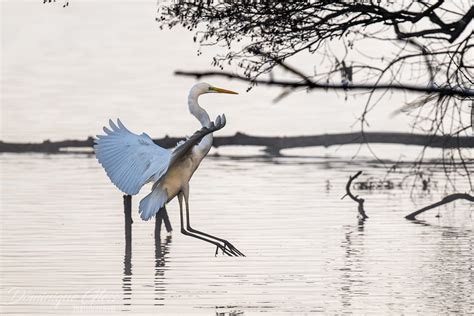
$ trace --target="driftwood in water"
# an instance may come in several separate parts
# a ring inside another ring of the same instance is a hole
[[[464,199],[469,201],[474,202],[474,197],[468,194],[458,193],[454,193],[456,194],[452,194],[445,197],[441,200],[437,202],[422,208],[404,217],[409,220],[415,220],[417,215],[434,208],[454,201],[458,199]]]
[[[240,133],[237,133],[233,136],[216,136],[213,143],[214,147],[227,146],[262,146],[267,148],[269,152],[277,152],[282,149],[303,147],[322,146],[327,147],[336,145],[359,144],[364,143],[397,144],[423,146],[437,148],[474,148],[474,137],[462,137],[440,136],[405,133],[373,132],[362,133],[358,132],[356,133],[328,134],[308,136],[278,137],[266,137],[252,136]],[[94,143],[94,138],[90,137],[85,140],[69,140],[53,142],[48,140],[41,143],[9,143],[0,141],[0,152],[28,153],[29,152],[60,153],[69,148],[92,148]],[[184,138],[167,137],[153,140],[159,145],[165,148],[170,148],[175,146],[177,142]]]
[[[346,185],[346,195],[345,195],[341,198],[342,200],[345,196],[349,196],[354,202],[358,203],[358,210],[360,218],[363,220],[367,219],[368,217],[365,212],[364,205],[365,200],[363,199],[353,195],[351,191],[351,187],[352,183],[358,176],[362,174],[362,171],[358,171],[354,176],[350,176],[348,181]]]

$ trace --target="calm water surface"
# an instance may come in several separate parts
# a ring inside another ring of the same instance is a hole
[[[39,314],[190,314],[249,315],[261,313],[326,314],[473,314],[474,252],[472,206],[461,201],[440,208],[420,217],[421,222],[408,222],[403,218],[408,212],[437,200],[446,193],[442,170],[426,165],[432,172],[430,190],[410,192],[410,187],[356,192],[366,199],[369,220],[362,224],[356,219],[356,206],[351,200],[341,200],[348,176],[364,169],[363,178],[384,176],[386,171],[362,149],[357,160],[349,160],[359,148],[352,146],[325,149],[284,151],[295,157],[266,158],[258,157],[236,158],[231,155],[250,156],[257,152],[241,148],[219,148],[220,157],[207,157],[191,181],[191,214],[194,227],[228,239],[248,256],[244,258],[214,257],[214,247],[179,233],[178,204],[173,200],[167,208],[175,231],[155,244],[153,222],[143,222],[138,217],[137,204],[150,188],[145,188],[133,201],[133,236],[131,257],[125,251],[122,196],[109,182],[95,158],[85,155],[23,155],[1,154],[0,269],[0,314]],[[73,1],[66,10],[59,5],[43,5],[41,1],[2,0],[1,4],[1,140],[19,142],[86,138],[97,133],[108,119],[120,117],[131,130],[156,137],[189,135],[200,126],[186,109],[186,93],[195,80],[172,76],[175,69],[207,70],[215,49],[204,50],[204,55],[198,58],[191,34],[180,30],[161,32],[154,21],[157,1]],[[361,128],[355,123],[367,100],[338,93],[296,93],[276,105],[271,102],[281,91],[272,89],[255,89],[247,94],[245,84],[214,79],[213,84],[243,92],[238,96],[204,96],[201,101],[212,117],[225,112],[229,122],[220,135],[230,135],[238,131],[258,135],[294,135],[357,131]],[[383,101],[370,115],[370,130],[409,131],[408,117],[390,115],[404,99],[396,93]],[[416,158],[419,147],[375,146],[379,156],[393,161]],[[465,180],[456,180],[460,193],[469,189]],[[406,174],[394,174],[391,178],[397,184]],[[430,156],[439,156],[439,151],[427,151]]]
[[[134,199],[132,256],[126,257],[123,224],[122,196],[108,181],[94,158],[83,155],[55,156],[2,154],[0,158],[2,167],[1,256],[1,310],[3,314],[23,314],[46,313],[56,314],[143,313],[188,313],[238,315],[318,312],[332,314],[389,313],[422,314],[473,313],[473,275],[474,243],[472,207],[462,202],[440,208],[441,218],[436,218],[437,211],[427,212],[418,223],[406,221],[403,216],[418,206],[439,198],[443,190],[435,187],[429,192],[415,193],[416,203],[409,199],[409,190],[358,191],[367,201],[368,220],[362,224],[357,221],[355,203],[341,199],[347,176],[360,168],[366,170],[365,176],[383,176],[384,170],[371,167],[369,162],[350,165],[338,158],[272,158],[233,159],[229,157],[208,157],[194,176],[191,185],[191,212],[195,227],[227,238],[246,254],[245,258],[214,257],[214,248],[207,244],[179,234],[178,202],[170,202],[168,209],[175,231],[169,236],[163,235],[160,243],[155,243],[153,235],[154,223],[140,221],[136,208],[138,199],[147,193],[147,187]],[[434,170],[433,180],[442,176]]]

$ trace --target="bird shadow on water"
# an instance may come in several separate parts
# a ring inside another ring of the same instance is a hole
[[[154,289],[154,306],[162,306],[163,304],[165,288],[164,285],[164,275],[165,271],[166,257],[169,253],[169,248],[172,242],[171,231],[171,227],[168,220],[164,220],[163,216],[157,216],[155,224],[155,233],[154,237],[155,249],[155,256]],[[125,215],[125,250],[123,262],[123,275],[122,279],[123,301],[123,311],[130,311],[130,307],[132,304],[132,294],[133,282],[132,278],[133,274],[132,253],[132,224],[133,222],[127,213],[127,208],[126,206]],[[168,233],[162,242],[161,233],[162,222],[164,222]],[[160,212],[160,213],[167,217],[167,212]]]

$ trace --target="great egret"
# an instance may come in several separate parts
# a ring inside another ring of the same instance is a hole
[[[209,151],[212,145],[213,139],[212,133],[224,127],[226,123],[225,115],[219,116],[212,123],[208,114],[197,102],[200,95],[210,93],[238,94],[229,90],[214,87],[206,83],[198,83],[191,88],[188,98],[188,105],[190,113],[198,119],[203,127],[187,139],[177,144],[175,148],[171,150],[165,149],[155,144],[151,138],[145,133],[138,135],[133,133],[126,128],[118,118],[116,125],[112,120],[109,120],[110,128],[104,127],[105,135],[97,135],[94,147],[97,159],[103,167],[111,181],[123,192],[130,195],[134,195],[138,193],[142,186],[149,182],[154,182],[151,193],[141,200],[139,206],[139,212],[142,220],[148,220],[177,195],[179,200],[181,233],[213,244],[225,254],[233,256],[243,256],[243,254],[229,242],[221,238],[193,229],[190,224],[189,207],[189,182],[193,174]],[[185,203],[186,213],[186,230],[184,225],[183,210],[183,198]]]

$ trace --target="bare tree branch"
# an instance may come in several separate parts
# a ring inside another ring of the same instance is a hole
[[[411,220],[415,220],[417,215],[429,210],[440,206],[454,201],[460,199],[468,200],[469,201],[474,202],[474,197],[468,194],[464,193],[456,193],[447,196],[442,199],[442,200],[422,208],[405,216],[406,219]]]
[[[288,80],[274,80],[252,79],[229,72],[215,71],[204,71],[200,72],[194,71],[186,71],[178,70],[174,74],[184,76],[189,76],[198,78],[215,76],[238,80],[251,83],[272,86],[295,88],[320,89],[353,90],[365,90],[369,91],[376,90],[385,90],[389,89],[407,91],[426,93],[436,93],[440,95],[467,97],[474,97],[474,89],[458,89],[429,86],[425,87],[408,84],[348,84],[333,84],[327,83],[325,84],[309,81],[304,82]]]
[[[212,64],[222,71],[178,71],[177,74],[197,77],[217,76],[249,82],[249,88],[256,85],[276,86],[283,88],[280,98],[300,89],[311,90],[361,91],[368,93],[367,101],[359,120],[362,133],[368,124],[369,112],[383,100],[391,91],[410,92],[423,95],[406,95],[406,106],[400,105],[403,110],[397,112],[412,117],[411,129],[430,135],[448,135],[455,136],[462,130],[462,135],[469,136],[469,111],[474,95],[474,60],[471,55],[474,48],[474,33],[469,27],[474,17],[474,6],[468,1],[455,2],[442,0],[422,1],[351,1],[347,0],[329,1],[324,0],[305,2],[271,1],[257,1],[250,4],[236,1],[212,2],[182,0],[162,6],[157,20],[161,27],[173,27],[180,25],[195,33],[195,41],[203,46],[218,46],[226,51],[213,57]],[[470,178],[465,165],[460,169],[455,161],[461,161],[463,165],[472,158],[472,152],[455,149],[443,151],[440,162],[447,173],[461,173]],[[314,62],[301,71],[290,65],[301,55],[311,55]],[[413,168],[418,170],[426,151],[422,150]],[[224,72],[226,65],[236,66],[236,72]],[[291,77],[283,77],[278,70],[288,72]]]
[[[362,174],[362,171],[358,171],[354,176],[350,176],[348,181],[346,185],[346,195],[341,198],[342,200],[345,196],[349,196],[354,202],[358,203],[358,209],[359,215],[363,221],[364,220],[368,218],[365,211],[364,206],[364,204],[365,200],[356,196],[353,195],[351,191],[351,187],[352,183],[358,176]]]

